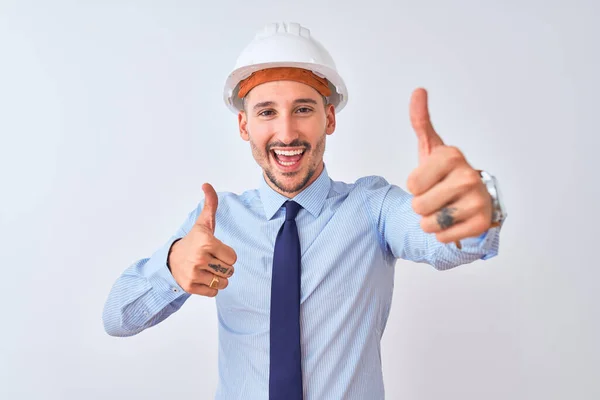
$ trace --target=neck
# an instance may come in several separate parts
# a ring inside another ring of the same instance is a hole
[[[321,161],[315,172],[308,182],[299,190],[295,192],[285,192],[273,184],[265,173],[263,171],[263,176],[268,185],[275,191],[280,194],[290,199],[294,197],[300,193],[305,189],[311,185],[315,181],[316,181],[323,171],[324,169],[324,163],[325,162]]]

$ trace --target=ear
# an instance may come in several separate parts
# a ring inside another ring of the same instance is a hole
[[[326,134],[331,135],[335,131],[336,125],[335,106],[329,103],[326,107]]]
[[[246,111],[240,111],[238,114],[238,122],[240,134],[241,138],[246,141],[249,141],[249,135],[247,131],[247,116],[245,112]]]

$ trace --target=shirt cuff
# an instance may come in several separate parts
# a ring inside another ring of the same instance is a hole
[[[172,245],[180,238],[178,237],[173,237],[161,248],[154,253],[146,265],[148,281],[149,281],[154,292],[167,302],[169,303],[186,293],[175,280],[167,265],[168,255]]]
[[[498,254],[499,242],[499,233],[500,227],[494,227],[477,237],[467,238],[460,241],[463,251],[467,252],[480,253],[481,255],[481,259],[486,260],[495,256]]]

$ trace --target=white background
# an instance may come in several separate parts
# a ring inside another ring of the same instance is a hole
[[[599,203],[598,118],[600,7],[596,1],[324,1],[285,2],[281,1],[0,1],[0,246],[1,262],[0,399],[211,399],[217,384],[217,322],[213,299],[194,297],[162,324],[131,338],[112,338],[103,331],[100,313],[112,284],[129,264],[150,254],[168,238],[202,197],[201,183],[210,181],[218,191],[240,192],[256,186],[261,176],[247,143],[239,138],[235,117],[222,102],[222,86],[240,51],[265,23],[282,20],[302,22],[332,54],[349,88],[349,104],[339,115],[337,132],[328,139],[325,159],[332,179],[348,181],[376,173],[401,186],[417,163],[416,139],[408,120],[408,100],[414,87],[427,87],[434,126],[447,143],[460,147],[474,167],[487,169],[499,178],[509,212],[498,257],[440,273],[423,264],[398,261],[393,306],[381,350],[388,399],[567,399],[590,400],[600,398],[600,315],[598,243]]]

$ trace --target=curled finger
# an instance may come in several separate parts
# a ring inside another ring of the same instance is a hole
[[[232,276],[234,271],[234,267],[214,257],[205,265],[199,266],[203,269],[216,275],[224,278],[228,278]]]

